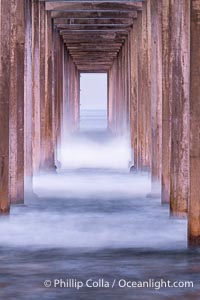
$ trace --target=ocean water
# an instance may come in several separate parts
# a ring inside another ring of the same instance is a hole
[[[107,128],[107,110],[100,109],[98,110],[91,109],[89,110],[84,109],[80,110],[80,129],[83,131],[95,131],[106,130]]]
[[[146,197],[151,188],[149,174],[145,173],[134,174],[129,173],[130,149],[127,137],[115,137],[97,126],[97,130],[85,130],[67,138],[60,151],[60,165],[57,172],[49,174],[43,173],[36,175],[33,181],[34,195],[26,197],[25,205],[12,206],[10,216],[0,218],[0,299],[21,300],[103,300],[107,299],[116,300],[120,299],[127,300],[200,300],[200,254],[198,250],[187,250],[187,221],[183,219],[170,219],[168,205],[162,206],[159,198],[150,198]],[[152,283],[163,281],[178,282],[192,281],[194,287],[165,288],[155,288]],[[129,286],[132,281],[140,282],[147,281],[151,282],[151,287],[135,288]],[[43,282],[51,286],[46,288]]]

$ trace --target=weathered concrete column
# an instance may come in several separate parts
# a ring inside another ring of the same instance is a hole
[[[189,181],[188,177],[189,173],[189,64],[190,30],[190,1],[188,0],[170,1],[172,34],[171,46],[173,58],[172,59],[172,133],[171,156],[171,165],[170,174],[171,178],[170,201],[170,207],[171,215],[181,217],[186,216],[188,209],[188,195]]]
[[[39,69],[40,75],[40,89],[39,87],[40,93],[39,97],[40,101],[40,150],[39,148],[40,154],[40,160],[39,169],[42,170],[46,169],[45,166],[45,162],[46,134],[46,120],[45,97],[46,92],[45,88],[46,76],[46,47],[47,49],[46,40],[46,19],[45,2],[39,2],[39,56],[40,64],[39,62],[40,71]]]
[[[146,170],[150,171],[151,165],[151,93],[150,76],[151,68],[150,70],[151,50],[151,41],[150,10],[149,1],[144,3],[143,4],[143,9],[142,13],[138,13],[137,25],[138,27],[138,168],[141,170]]]
[[[25,50],[24,73],[25,71],[24,78],[24,153],[25,185],[25,190],[32,192],[32,177],[33,173],[32,162],[32,1],[26,1],[25,28]]]
[[[66,139],[67,133],[67,120],[68,114],[67,116],[68,102],[68,64],[69,54],[67,49],[64,49],[64,59],[63,74],[64,78],[63,79],[63,112],[62,129],[62,139],[63,141]]]
[[[116,116],[117,98],[118,89],[117,80],[117,58],[115,58],[112,68],[113,69],[112,76],[112,116],[110,128],[111,128],[112,132],[116,134]]]
[[[111,127],[112,129],[113,115],[113,64],[112,66],[108,72],[108,108],[107,106],[108,111],[107,114],[108,130],[112,130]]]
[[[52,114],[53,100],[53,71],[52,67],[53,55],[53,27],[50,12],[45,11],[45,3],[40,1],[34,1],[32,5],[33,16],[32,29],[33,42],[32,47],[32,80],[33,84],[32,113],[33,118],[32,127],[32,144],[33,174],[41,170],[49,171],[54,170],[54,154],[53,131],[53,118]]]
[[[131,143],[133,154],[133,160],[134,166],[137,170],[138,168],[138,36],[137,25],[136,21],[134,21],[133,26],[130,33],[130,62],[131,66],[130,73],[131,80],[130,93],[131,91],[130,98],[130,117],[131,137]]]
[[[118,133],[121,134],[123,133],[124,123],[124,87],[124,71],[123,73],[124,63],[123,59],[124,55],[124,45],[123,45],[119,53],[119,100],[117,108],[118,114],[118,120],[117,125],[118,129]]]
[[[76,66],[74,64],[75,70],[75,124],[74,129],[75,131],[78,130],[79,126],[79,119],[80,111],[79,113],[80,107],[79,90],[80,90],[79,81],[79,73]]]
[[[59,154],[58,150],[60,146],[61,142],[61,131],[62,127],[61,120],[61,108],[62,104],[61,102],[63,90],[62,92],[62,80],[63,70],[61,64],[62,57],[61,48],[61,39],[56,29],[54,29],[53,38],[53,43],[54,51],[53,56],[54,54],[53,61],[53,72],[54,76],[53,83],[54,85],[53,90],[54,94],[53,101],[53,118],[54,130],[53,128],[54,136],[54,141],[55,157],[55,161],[57,165],[57,161],[59,158]]]
[[[172,30],[173,30],[171,22],[171,7],[170,0],[162,0],[162,172],[161,195],[162,203],[170,203],[170,183],[171,161],[171,120],[172,90],[172,65],[171,61],[172,59],[171,38]]]
[[[117,64],[118,64],[117,58],[116,58],[113,65],[113,109],[112,107],[113,115],[113,122],[112,129],[115,134],[116,134],[117,126],[116,128],[117,124],[116,126],[117,120],[117,112],[116,114],[117,106],[118,89],[119,88],[117,84],[118,76]]]
[[[11,2],[11,54],[10,99],[10,168],[10,197],[11,203],[24,203],[24,55],[25,33],[25,0],[16,0]]]
[[[0,171],[0,213],[8,213],[10,205],[9,194],[9,111],[10,89],[10,37],[11,31],[10,24],[10,15],[11,5],[10,1],[5,0],[1,0],[0,3],[0,118],[1,122],[0,131]]]
[[[191,3],[191,46],[190,63],[191,61],[190,70],[190,190],[189,213],[189,227],[188,231],[189,239],[189,246],[200,246],[200,195],[199,191],[200,183],[200,50],[200,0],[192,0]]]
[[[162,155],[162,2],[159,0],[150,0],[151,35],[151,97],[151,128],[152,132],[151,137],[151,171],[152,191],[152,195],[160,196],[161,192],[161,177]]]
[[[53,170],[54,168],[54,154],[53,133],[53,86],[52,88],[53,82],[53,78],[52,74],[53,70],[52,64],[53,56],[53,26],[51,16],[49,12],[46,12],[45,19],[45,134],[44,141],[45,139],[44,160],[44,166],[46,170]]]
[[[129,47],[129,36],[125,39],[124,50],[124,81],[125,79],[124,86],[124,102],[125,100],[124,115],[125,123],[124,132],[125,134],[129,133],[130,127],[130,66]]]
[[[117,86],[116,103],[115,111],[116,113],[116,133],[119,134],[121,129],[121,108],[122,90],[122,85],[121,83],[122,79],[121,72],[122,72],[121,68],[122,68],[121,64],[122,54],[121,50],[120,50],[117,57]]]
[[[68,92],[67,111],[67,116],[66,122],[67,126],[67,130],[69,133],[73,132],[78,129],[79,123],[79,74],[73,61],[71,55],[69,55],[68,62]]]
[[[138,63],[138,96],[137,115],[137,165],[139,170],[141,170],[143,165],[144,158],[144,150],[143,131],[143,125],[142,118],[143,106],[142,87],[142,11],[138,13],[137,23],[137,27],[138,37],[137,41],[138,47],[138,59],[137,57]]]
[[[32,104],[32,149],[33,169],[33,173],[37,173],[39,171],[40,163],[41,136],[40,123],[41,119],[40,116],[40,1],[32,1],[32,10],[33,22],[32,20],[33,28],[32,61],[32,89],[33,93]]]

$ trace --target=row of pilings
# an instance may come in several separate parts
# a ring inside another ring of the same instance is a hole
[[[189,222],[188,231],[190,245],[200,245],[200,199],[199,195],[200,177],[200,36],[200,0],[147,0],[142,3],[142,8],[135,14],[129,30],[123,38],[123,43],[111,65],[105,70],[108,74],[108,121],[110,130],[120,135],[130,129],[134,165],[138,171],[146,170],[151,173],[152,183],[152,197],[161,191],[162,203],[169,203],[171,217],[188,217]],[[77,129],[79,120],[79,79],[80,71],[64,42],[63,37],[54,23],[51,12],[45,8],[45,1],[31,0],[0,0],[0,7],[0,140],[0,209],[2,213],[8,213],[11,203],[24,203],[24,192],[26,185],[31,190],[32,176],[40,170],[53,171],[57,162],[57,151],[66,133]],[[98,71],[93,61],[95,71]]]

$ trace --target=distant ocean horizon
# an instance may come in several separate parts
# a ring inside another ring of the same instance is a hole
[[[107,110],[105,109],[81,109],[80,112],[80,129],[83,130],[93,131],[94,130],[106,130],[107,128]]]

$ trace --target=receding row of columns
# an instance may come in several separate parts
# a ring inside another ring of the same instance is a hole
[[[79,100],[79,74],[57,30],[53,26],[50,12],[46,11],[44,2],[28,0],[16,0],[12,1],[0,0],[0,34],[1,38],[0,47],[0,117],[1,121],[0,132],[0,211],[8,214],[11,203],[24,203],[24,190],[32,191],[32,176],[41,171],[52,171],[56,168],[58,157],[57,149],[59,149],[63,135],[67,134],[65,120],[68,126],[68,131],[77,128],[79,110],[78,106]],[[69,102],[71,111],[67,111],[66,106]]]
[[[168,1],[149,0],[143,6],[142,16],[139,15],[133,26],[131,43],[132,47],[131,56],[132,54],[131,71],[132,76],[131,97],[132,108],[131,113],[131,132],[136,166],[140,171],[146,164],[142,162],[147,162],[146,166],[150,167],[152,179],[152,194],[161,183],[161,198],[163,203],[169,203],[171,216],[184,217],[188,215],[189,221],[189,245],[195,245],[200,243],[200,212],[199,205],[200,201],[198,193],[199,163],[200,156],[199,147],[199,136],[200,120],[197,116],[199,112],[200,99],[199,86],[199,53],[200,1],[196,0],[192,1]],[[145,158],[151,156],[150,162]],[[147,129],[151,127],[151,135]]]
[[[151,196],[160,196],[163,203],[169,203],[171,217],[189,217],[189,241],[190,245],[200,244],[200,199],[198,194],[200,165],[199,137],[200,121],[199,115],[200,97],[199,45],[200,41],[199,29],[200,25],[200,0],[191,1],[147,0],[143,5],[143,10],[138,15],[127,38],[129,49],[130,69],[121,60],[126,56],[123,50],[124,44],[110,71],[109,117],[110,127],[116,130],[123,124],[125,109],[127,102],[129,108],[131,141],[133,152],[133,164],[138,171],[146,170],[151,173],[152,187]],[[125,89],[122,83],[127,81],[125,74],[130,74],[130,98],[123,97],[129,86]]]

